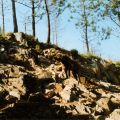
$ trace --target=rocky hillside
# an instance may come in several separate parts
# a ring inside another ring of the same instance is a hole
[[[78,55],[77,50],[68,51],[57,47],[57,46],[40,43],[34,37],[27,35],[23,33],[10,33],[3,37],[0,35],[0,119],[12,120],[15,119],[63,119],[68,119],[91,120],[118,120],[120,117],[120,68],[113,63],[94,56],[88,56]]]

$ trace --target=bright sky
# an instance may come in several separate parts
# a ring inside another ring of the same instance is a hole
[[[77,49],[79,52],[80,53],[85,53],[86,50],[84,45],[83,44],[80,32],[75,28],[74,23],[70,22],[68,22],[69,16],[69,12],[66,11],[61,17],[59,20],[59,25],[58,23],[59,28],[58,35],[59,36],[58,39],[59,46],[69,50],[73,49]],[[114,37],[112,36],[109,40],[105,40],[101,41],[101,45],[99,46],[95,40],[91,42],[92,47],[96,50],[96,54],[101,56],[106,59],[119,60],[120,60],[120,56],[119,52],[120,48],[120,42],[119,38]],[[46,17],[44,17],[40,22],[36,24],[36,34],[39,39],[39,41],[44,42],[46,42],[47,36],[47,24]],[[30,9],[27,9],[21,5],[18,5],[16,6],[17,10],[17,14],[19,31],[21,32],[22,30],[24,33],[24,24],[23,26],[24,21],[23,19],[25,15],[30,15],[31,13]],[[6,10],[5,23],[6,32],[10,32],[13,31],[12,14],[10,10]],[[27,27],[27,31],[30,35],[31,33],[31,25],[30,23],[28,29]],[[8,0],[9,7],[7,8],[11,9],[11,2],[12,1]],[[2,25],[1,16],[0,18],[0,25]],[[111,25],[113,25],[112,22]],[[52,39],[51,41],[53,41]]]

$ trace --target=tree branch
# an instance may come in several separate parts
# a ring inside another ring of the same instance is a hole
[[[29,8],[33,8],[25,4],[18,1],[16,2],[18,3],[25,6]]]
[[[112,15],[109,16],[112,21],[119,27],[120,27],[120,25],[110,16]]]

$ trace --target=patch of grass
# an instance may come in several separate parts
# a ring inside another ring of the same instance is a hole
[[[13,32],[9,32],[5,34],[5,36],[9,36],[14,35]]]
[[[4,34],[0,34],[0,42],[2,40],[6,40],[6,36]]]
[[[120,68],[120,61],[117,61],[115,64],[115,66]]]
[[[91,53],[86,53],[88,54],[81,54],[81,56],[88,59],[93,59],[91,58],[96,59],[102,59],[100,57],[96,55]]]

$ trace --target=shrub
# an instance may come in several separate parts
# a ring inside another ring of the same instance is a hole
[[[35,41],[35,37],[34,36],[25,34],[24,36],[26,40],[31,40]]]
[[[79,53],[78,54],[78,50],[74,49],[73,49],[70,51],[73,58],[77,58]]]

